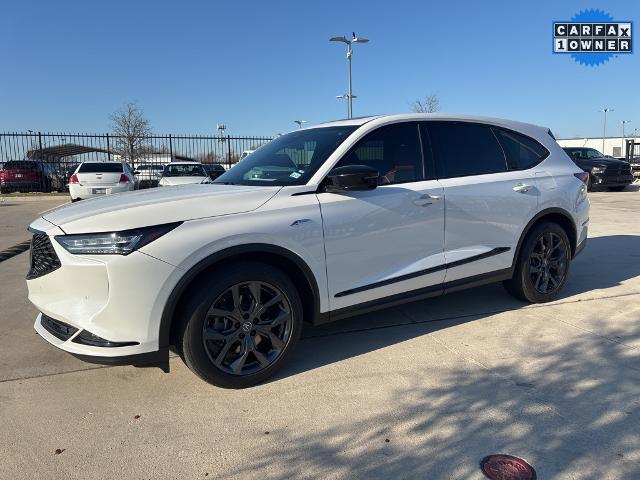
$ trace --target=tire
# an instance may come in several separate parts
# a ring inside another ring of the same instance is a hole
[[[507,291],[518,299],[533,303],[543,303],[553,300],[562,289],[569,275],[571,255],[571,244],[565,231],[560,225],[550,222],[544,222],[532,228],[522,245],[512,279],[503,282]]]
[[[269,265],[256,262],[244,262],[225,267],[223,274],[214,274],[195,289],[185,303],[180,320],[181,329],[176,346],[186,364],[194,373],[207,382],[222,388],[244,388],[253,386],[271,377],[285,364],[301,335],[303,316],[302,303],[297,289],[289,277],[280,270]]]
[[[626,185],[622,186],[620,186],[608,187],[608,190],[611,191],[617,191],[615,192],[623,191],[626,187]]]
[[[71,198],[71,202],[74,203],[80,200],[80,198]]]

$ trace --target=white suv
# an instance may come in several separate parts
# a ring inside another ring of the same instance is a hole
[[[490,282],[503,281],[508,291],[527,302],[544,302],[554,298],[566,282],[571,261],[586,244],[589,211],[585,172],[577,168],[545,128],[505,120],[434,114],[407,114],[338,121],[296,131],[280,137],[255,152],[210,184],[146,190],[89,201],[49,211],[32,223],[31,268],[27,277],[29,298],[41,312],[34,329],[50,343],[82,358],[138,364],[159,360],[167,368],[168,348],[173,345],[193,372],[215,385],[237,388],[253,385],[271,376],[285,362],[301,334],[303,321],[316,324]]]

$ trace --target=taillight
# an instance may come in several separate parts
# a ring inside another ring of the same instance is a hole
[[[589,173],[587,172],[581,172],[579,173],[575,173],[574,176],[580,180],[587,186],[588,186],[589,180]]]
[[[72,174],[69,180],[70,185],[71,184],[78,184],[79,182],[78,178],[76,174]]]
[[[120,178],[119,183],[129,183],[130,181],[130,180],[125,174],[121,174]]]

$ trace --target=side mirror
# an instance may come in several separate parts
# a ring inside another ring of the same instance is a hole
[[[375,189],[378,183],[379,172],[374,168],[364,165],[346,165],[348,166],[338,167],[330,171],[327,177],[328,181],[325,186],[325,191],[335,193],[345,191],[361,191]]]

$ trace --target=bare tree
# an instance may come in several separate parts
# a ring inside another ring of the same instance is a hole
[[[440,99],[438,93],[433,93],[428,95],[427,95],[422,99],[417,99],[412,103],[411,107],[413,112],[420,113],[431,113],[436,112],[440,110]]]
[[[116,145],[120,154],[131,163],[148,150],[148,138],[151,134],[150,122],[145,118],[143,110],[134,102],[129,102],[110,116],[112,123],[112,129],[113,133],[116,138]]]

